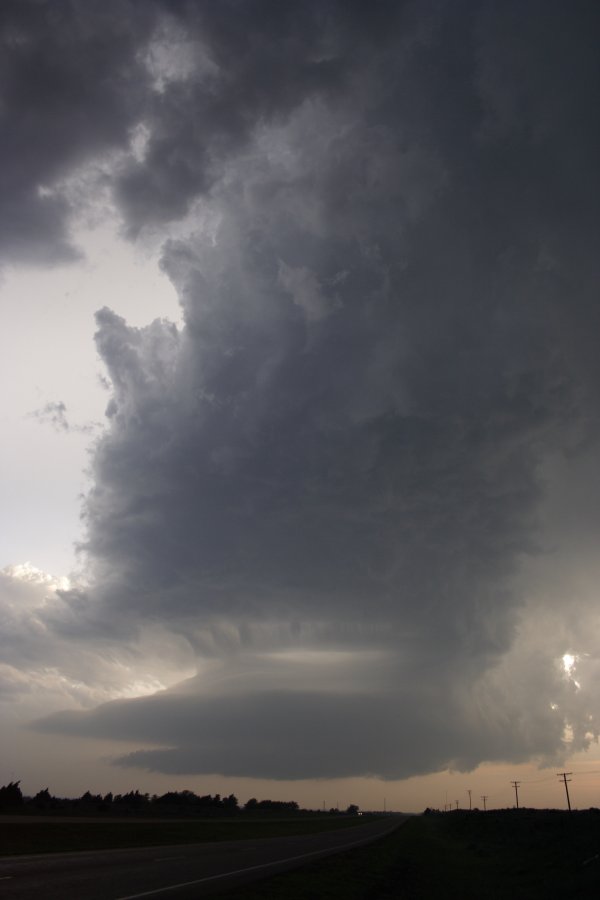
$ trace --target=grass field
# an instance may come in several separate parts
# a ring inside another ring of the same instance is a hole
[[[600,812],[596,810],[574,812],[527,810],[505,810],[469,813],[462,811],[413,817],[392,834],[368,846],[337,854],[292,872],[226,894],[234,900],[334,900],[426,900],[445,897],[463,900],[560,900],[600,898]],[[253,839],[313,832],[356,825],[367,821],[367,817],[250,820],[85,822],[74,819],[59,821],[3,820],[0,816],[0,847],[3,855],[71,850],[84,850],[234,839]]]
[[[85,821],[72,818],[47,820],[11,817],[4,819],[0,815],[0,856],[12,855],[177,844],[213,841],[255,839],[312,833],[355,826],[369,821],[368,817],[316,817],[281,819],[230,819],[155,821]]]
[[[370,846],[330,857],[288,874],[282,875],[248,888],[226,893],[233,900],[384,900],[432,900],[437,897],[470,900],[551,900],[555,898],[585,900],[600,897],[600,813],[595,811],[575,812],[524,810],[506,810],[483,813],[457,812],[414,817],[389,836]]]

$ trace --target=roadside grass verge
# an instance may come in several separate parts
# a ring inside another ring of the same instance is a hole
[[[526,810],[505,810],[483,813],[459,812],[413,817],[392,834],[370,845],[329,857],[292,872],[243,888],[234,889],[226,894],[233,900],[367,900],[430,900],[442,897],[458,900],[557,900],[572,897],[584,900],[600,896],[600,813],[594,810],[577,812]]]
[[[0,855],[5,856],[28,854],[124,848],[233,840],[256,839],[307,834],[357,826],[370,821],[369,816],[357,817],[326,817],[278,819],[251,819],[164,821],[135,821],[85,822],[72,818],[48,821],[22,819],[0,820]]]

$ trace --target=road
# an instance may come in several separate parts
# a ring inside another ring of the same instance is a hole
[[[299,866],[335,852],[370,842],[395,829],[405,818],[397,816],[378,820],[351,828],[314,834],[267,839],[163,846],[157,847],[0,858],[0,899],[7,900],[78,900],[83,897],[87,900],[182,900],[206,896],[254,880]]]

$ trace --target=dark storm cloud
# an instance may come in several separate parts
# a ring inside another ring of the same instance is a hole
[[[67,0],[6,0],[0,14],[2,147],[1,152],[3,214],[0,223],[0,252],[4,261],[39,264],[76,258],[78,251],[69,232],[69,220],[77,210],[60,181],[87,164],[96,164],[117,150],[122,156],[117,170],[104,180],[113,188],[130,231],[182,216],[196,195],[207,191],[229,157],[245,142],[257,121],[285,114],[308,96],[337,89],[348,61],[337,56],[337,22],[329,5],[222,2],[171,3],[166,0],[117,0],[80,4]],[[135,137],[141,127],[146,138],[143,153],[134,152]]]
[[[32,0],[6,0],[0,12],[0,112],[3,137],[0,150],[3,208],[0,224],[0,252],[7,261],[41,264],[72,258],[76,255],[68,233],[68,216],[72,211],[63,195],[53,190],[56,181],[70,174],[73,169],[108,151],[125,148],[129,142],[129,130],[137,121],[147,79],[143,64],[136,54],[152,32],[155,5],[123,2],[80,4],[66,0],[47,2]]]
[[[115,196],[130,232],[189,216],[163,249],[163,266],[179,291],[184,327],[160,321],[135,329],[107,307],[98,314],[97,345],[112,383],[108,430],[95,449],[92,488],[85,505],[90,584],[86,592],[65,592],[45,621],[60,633],[131,638],[150,621],[187,637],[201,659],[225,659],[238,690],[205,687],[201,673],[188,690],[101,708],[87,715],[56,716],[43,727],[154,744],[121,761],[163,771],[208,771],[288,777],[372,773],[394,778],[443,767],[559,753],[565,713],[550,708],[556,698],[569,709],[568,689],[552,655],[538,654],[545,690],[516,684],[510,671],[529,673],[522,659],[506,670],[528,611],[519,581],[521,564],[541,546],[542,469],[549,457],[575,452],[596,436],[597,232],[597,129],[589,123],[598,81],[596,54],[597,10],[593,4],[281,4],[245,3],[164,5],[161,31],[153,32],[157,86],[144,107],[145,149],[115,171]],[[269,669],[248,686],[239,656],[311,651],[318,688]],[[325,656],[332,651],[352,654],[341,666],[346,692],[330,691]],[[360,659],[375,651],[388,661],[364,670]],[[296,738],[318,732],[319,746]],[[585,706],[569,707],[583,722]]]
[[[286,4],[253,0],[243,2],[164,4],[171,16],[163,39],[166,45],[178,43],[182,51],[191,55],[186,77],[174,77],[153,97],[145,121],[151,132],[143,160],[132,160],[119,179],[116,195],[133,231],[146,225],[179,217],[187,211],[195,196],[206,192],[233,153],[246,142],[258,121],[284,115],[308,97],[334,91],[342,82],[347,60],[337,52],[339,16],[332,21],[333,8],[328,4]]]
[[[551,701],[568,701],[570,685],[537,666],[518,674],[533,677],[541,704],[524,715],[518,695],[513,702],[491,684],[470,684],[465,672],[456,667],[445,672],[441,663],[435,677],[451,681],[451,686],[415,685],[416,666],[372,654],[367,660],[354,660],[352,664],[289,660],[264,663],[265,657],[228,660],[220,680],[198,676],[168,691],[133,700],[108,702],[92,710],[55,713],[35,723],[36,730],[138,743],[147,748],[115,757],[114,764],[170,774],[213,774],[281,779],[285,780],[377,774],[393,780],[447,768],[468,770],[484,759],[523,762],[532,755],[554,756],[562,738],[563,716],[551,707]]]
[[[391,715],[388,696],[330,694],[326,688],[314,692],[269,690],[247,696],[242,689],[233,696],[181,696],[165,694],[124,703],[109,703],[90,713],[56,714],[37,726],[43,730],[121,739],[168,746],[139,751],[115,758],[117,764],[173,774],[217,773],[222,775],[285,779],[339,777],[385,772],[389,777],[400,778],[444,767],[463,744],[454,710],[441,698],[426,708],[409,703],[407,716]],[[412,740],[412,734],[419,734],[419,742]],[[428,747],[423,757],[422,746]]]

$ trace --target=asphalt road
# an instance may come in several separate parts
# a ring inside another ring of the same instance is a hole
[[[370,842],[395,829],[405,818],[397,816],[382,819],[352,828],[306,835],[267,839],[163,846],[157,847],[0,858],[0,898],[8,900],[129,900],[148,897],[158,900],[182,900],[200,897],[226,890],[238,885],[296,867],[338,851]]]

